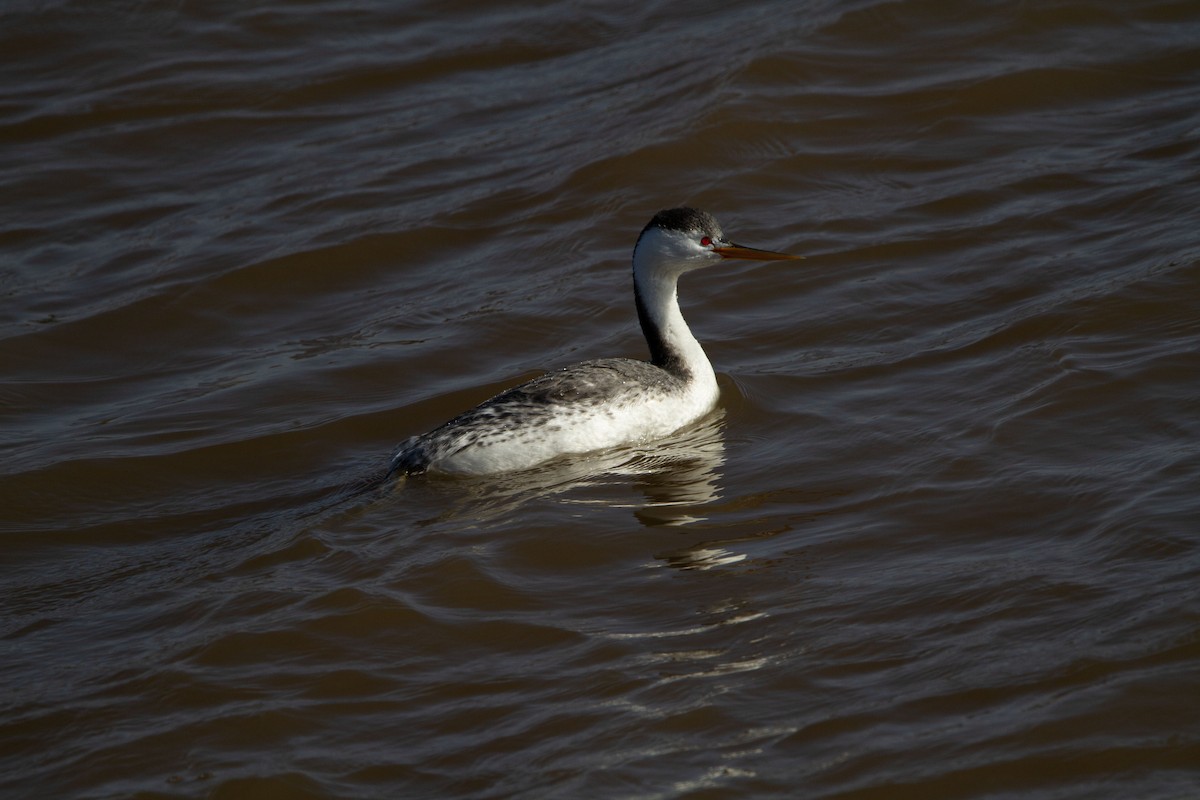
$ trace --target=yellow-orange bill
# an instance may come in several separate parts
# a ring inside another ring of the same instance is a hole
[[[804,258],[800,256],[753,248],[745,247],[738,245],[731,244],[722,246],[714,247],[713,251],[726,258],[733,258],[759,260],[795,260]]]

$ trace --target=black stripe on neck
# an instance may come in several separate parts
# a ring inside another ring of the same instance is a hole
[[[639,322],[650,351],[651,363],[682,379],[690,376],[691,372],[685,365],[682,355],[667,342],[657,324],[652,320],[642,297],[640,288],[635,279],[634,286],[635,301]]]

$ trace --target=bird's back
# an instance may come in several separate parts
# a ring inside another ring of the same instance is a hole
[[[579,363],[541,376],[502,393],[425,434],[413,437],[403,444],[392,462],[392,472],[415,473],[431,469],[456,473],[481,474],[522,469],[564,453],[582,453],[665,435],[710,411],[716,401],[716,387],[697,387],[697,382],[647,362],[628,359],[605,359]]]

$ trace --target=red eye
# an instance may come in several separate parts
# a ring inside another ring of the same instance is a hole
[[[709,236],[705,236],[700,240],[700,244],[704,247],[708,247],[712,244],[712,240]]]

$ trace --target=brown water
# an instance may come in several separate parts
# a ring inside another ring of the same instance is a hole
[[[0,794],[4,797],[1183,798],[1200,793],[1200,3],[1186,2],[530,2],[14,2],[0,10],[0,443],[0,598]],[[629,255],[638,230],[657,209],[686,202],[714,212],[737,242],[807,254],[797,266],[742,263],[686,277],[684,309],[722,377],[722,412],[670,441],[490,481],[419,480],[347,500],[338,490],[383,468],[395,444],[538,370],[592,357],[644,355],[630,296]]]

